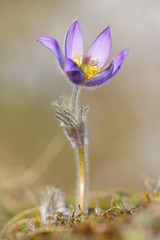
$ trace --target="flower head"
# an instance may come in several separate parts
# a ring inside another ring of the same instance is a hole
[[[63,57],[58,41],[50,37],[44,36],[40,36],[36,41],[40,42],[49,49],[55,54],[62,69],[67,75],[70,80],[75,84],[92,87],[102,84],[112,77],[120,68],[123,62],[124,61],[129,50],[127,49],[122,49],[105,68],[104,66],[110,54],[111,46],[111,38],[110,27],[108,27],[102,31],[94,41],[89,49],[88,53],[84,55],[83,50],[83,40],[79,24],[77,20],[69,27],[65,40],[65,57]]]

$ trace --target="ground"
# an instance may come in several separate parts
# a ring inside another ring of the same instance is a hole
[[[84,239],[101,240],[105,239],[114,240],[156,240],[160,239],[160,195],[159,186],[154,185],[150,186],[148,184],[148,190],[142,193],[136,194],[128,194],[118,193],[114,194],[114,197],[107,197],[99,200],[99,206],[90,208],[84,215],[80,207],[78,216],[75,215],[74,209],[71,209],[69,216],[66,216],[59,212],[53,217],[48,217],[46,223],[43,223],[40,217],[39,207],[28,209],[19,213],[10,220],[4,227],[1,233],[2,239],[25,240],[55,240],[77,240]],[[93,206],[97,200],[90,201]]]

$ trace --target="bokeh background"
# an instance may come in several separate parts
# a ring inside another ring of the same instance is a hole
[[[4,213],[2,222],[15,212],[35,204],[37,200],[37,190],[47,185],[56,185],[61,189],[67,198],[73,195],[75,191],[76,169],[74,154],[70,145],[65,138],[55,117],[55,111],[50,103],[64,93],[71,94],[71,87],[61,73],[53,53],[35,41],[41,34],[56,38],[62,47],[64,43],[64,37],[68,27],[75,19],[79,20],[84,40],[85,51],[101,31],[109,25],[111,27],[112,45],[111,58],[124,48],[129,48],[130,51],[122,68],[114,78],[102,87],[92,90],[83,89],[81,93],[80,104],[89,105],[88,125],[90,171],[90,185],[91,193],[101,193],[115,189],[122,191],[136,191],[143,188],[143,174],[157,179],[160,171],[160,110],[159,106],[160,98],[160,13],[160,0],[138,0],[133,1],[123,0],[119,1],[103,0],[83,0],[79,1],[71,0],[40,0],[36,1],[14,0],[0,1],[0,115],[0,211]]]

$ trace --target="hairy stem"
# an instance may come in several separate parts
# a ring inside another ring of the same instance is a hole
[[[77,152],[77,156],[78,160],[77,164],[78,164],[77,168],[78,172],[77,185],[77,202],[76,209],[78,209],[78,205],[80,205],[81,208],[84,213],[87,209],[88,201],[88,182],[88,165],[85,150],[85,146],[80,146],[76,148]]]
[[[88,175],[88,171],[87,148],[87,144],[88,144],[87,140],[86,121],[86,117],[88,109],[88,107],[82,106],[79,107],[78,104],[80,90],[80,86],[74,85],[72,90],[72,94],[67,106],[63,103],[65,99],[63,97],[59,105],[58,103],[58,108],[57,117],[63,125],[62,126],[64,130],[64,132],[71,144],[76,153],[77,165],[77,181],[76,204],[76,214],[78,214],[79,205],[83,212],[86,212],[88,205],[88,182],[89,178]]]
[[[72,90],[71,103],[71,109],[73,113],[75,113],[78,106],[78,99],[80,91],[80,87],[76,85],[75,85]]]

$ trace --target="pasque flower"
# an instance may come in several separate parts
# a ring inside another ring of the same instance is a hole
[[[76,20],[68,29],[65,39],[65,58],[63,55],[57,40],[53,38],[45,36],[41,36],[36,40],[40,42],[55,54],[62,69],[72,83],[72,93],[71,97],[66,96],[62,96],[59,101],[55,101],[54,104],[57,114],[56,116],[59,120],[62,128],[71,145],[75,151],[77,167],[77,189],[75,211],[77,215],[81,209],[85,213],[88,208],[88,187],[89,181],[88,160],[87,147],[88,143],[87,134],[87,118],[88,106],[79,106],[79,93],[82,86],[91,87],[95,87],[104,83],[113,76],[120,68],[125,59],[129,49],[123,49],[113,58],[111,62],[106,63],[109,57],[111,49],[111,38],[110,27],[108,27],[102,31],[94,41],[86,54],[83,53],[83,39],[78,21]],[[51,197],[49,195],[46,199],[44,207],[42,209],[42,217],[47,215],[50,221],[50,215],[53,217],[55,211],[59,211],[59,207],[55,207],[55,204],[62,201],[60,196],[55,203],[55,193]],[[65,212],[65,207],[60,210]]]
[[[110,63],[104,66],[106,63],[110,54],[111,46],[111,38],[110,27],[108,27],[101,32],[92,44],[87,54],[84,55],[83,50],[83,40],[79,24],[77,20],[69,27],[65,40],[65,57],[63,57],[60,47],[56,39],[50,37],[44,36],[40,36],[36,41],[40,42],[49,49],[55,54],[62,69],[66,73],[68,77],[74,84],[92,87],[103,84],[115,74],[120,68],[123,62],[124,61],[129,50],[125,49],[121,50],[112,60]]]

